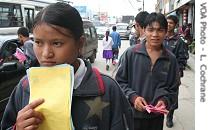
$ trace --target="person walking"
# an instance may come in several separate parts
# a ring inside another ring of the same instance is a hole
[[[187,64],[188,54],[188,53],[185,47],[186,47],[185,44],[186,44],[181,38],[179,34],[174,32],[176,26],[178,22],[178,18],[176,16],[172,15],[171,15],[167,17],[168,27],[168,28],[165,40],[164,39],[163,45],[175,55],[179,65],[179,71],[180,77],[182,77],[184,76],[184,72],[183,72]],[[167,116],[166,125],[169,128],[173,127],[173,118],[174,110],[178,108],[178,92],[177,90],[176,100],[175,104],[173,104]]]
[[[138,13],[135,18],[135,25],[134,25],[136,32],[136,36],[138,37],[136,41],[136,44],[138,44],[145,40],[146,39],[145,32],[146,25],[145,24],[145,20],[149,13],[146,11],[142,11]]]
[[[110,64],[111,61],[110,61],[113,57],[112,49],[113,41],[111,37],[110,36],[109,37],[110,33],[109,31],[106,31],[105,36],[102,41],[103,43],[103,58],[107,59],[106,60],[106,70],[109,70]]]
[[[18,38],[20,42],[23,46],[23,51],[27,58],[26,63],[25,61],[25,66],[28,68],[32,66],[38,66],[38,62],[34,52],[33,47],[34,42],[30,39],[29,35],[29,31],[28,28],[24,27],[20,27],[17,32]]]
[[[127,49],[121,57],[119,65],[115,78],[118,83],[123,90],[126,96],[130,102],[134,111],[134,130],[163,130],[164,115],[159,113],[148,113],[145,108],[149,105],[155,106],[155,108],[160,109],[168,110],[175,101],[175,98],[180,80],[178,71],[179,67],[175,56],[162,45],[167,31],[167,21],[164,15],[160,13],[150,13],[145,20],[145,33],[146,39],[141,44],[137,44]]]
[[[112,51],[113,53],[112,64],[115,65],[116,65],[118,58],[119,53],[119,49],[121,46],[121,41],[120,34],[117,32],[115,31],[117,30],[116,26],[113,26],[112,29],[113,30],[111,34],[110,35],[113,40],[114,45],[113,43],[112,47]]]

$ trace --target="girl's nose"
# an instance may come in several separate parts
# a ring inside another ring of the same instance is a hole
[[[53,50],[49,47],[51,46],[46,45],[43,49],[43,51],[42,55],[46,58],[52,58],[54,55]]]

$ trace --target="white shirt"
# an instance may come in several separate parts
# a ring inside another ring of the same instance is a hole
[[[106,37],[104,37],[102,43],[103,41],[103,50],[112,50],[112,45],[114,44],[112,39],[109,35],[108,37],[108,41],[106,41]]]
[[[84,61],[82,59],[78,58],[79,62],[80,60],[80,65],[74,76],[74,89],[77,89],[81,83],[86,73],[87,69],[87,67],[85,65]]]

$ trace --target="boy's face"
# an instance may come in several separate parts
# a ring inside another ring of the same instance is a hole
[[[66,29],[43,23],[41,24],[36,26],[33,31],[34,39],[35,43],[33,48],[36,56],[41,66],[52,66],[65,63],[71,64],[75,64],[76,62],[76,60],[82,47],[84,41],[82,40],[76,41],[73,37],[73,35],[66,30]]]
[[[173,20],[169,19],[167,19],[168,25],[168,32],[174,31],[176,25]]]
[[[146,29],[145,30],[146,37],[147,43],[151,46],[155,46],[153,47],[157,46],[161,46],[162,43],[165,37],[166,33],[166,29],[161,28],[159,23],[158,22],[154,22],[150,25],[147,25]]]

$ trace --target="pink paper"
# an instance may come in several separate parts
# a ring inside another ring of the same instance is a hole
[[[149,113],[153,112],[154,113],[168,114],[168,110],[165,109],[165,107],[161,107],[157,108],[152,105],[146,105],[146,111]]]
[[[15,54],[14,55],[19,61],[19,62],[23,63],[26,59],[26,57],[24,53],[21,51],[23,50],[21,50],[18,48],[17,47]]]

